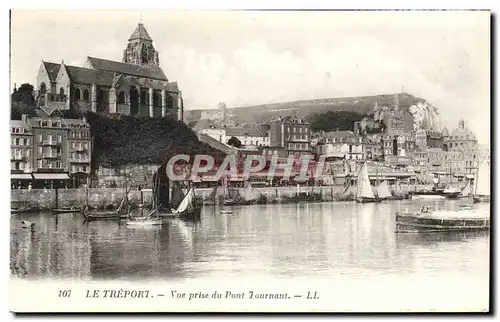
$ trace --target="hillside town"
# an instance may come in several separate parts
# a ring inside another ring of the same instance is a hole
[[[62,59],[60,63],[41,61],[36,85],[31,93],[34,108],[27,114],[22,114],[20,118],[11,120],[11,184],[14,189],[49,188],[77,188],[87,184],[96,187],[120,187],[127,181],[137,186],[149,186],[157,164],[128,164],[127,168],[108,165],[93,159],[93,139],[90,125],[85,118],[86,111],[104,115],[127,115],[144,118],[165,118],[184,122],[184,106],[181,92],[177,83],[169,81],[159,65],[158,54],[144,25],[139,23],[129,39],[120,62],[88,56],[82,67],[66,65]],[[401,93],[392,95],[389,104],[375,102],[370,112],[351,124],[345,123],[350,129],[324,131],[312,128],[310,117],[301,117],[292,112],[287,115],[275,115],[262,122],[250,124],[235,120],[224,102],[216,108],[202,111],[197,120],[185,121],[201,142],[226,155],[236,155],[240,164],[247,155],[262,155],[269,159],[277,155],[281,163],[285,164],[290,156],[297,159],[307,154],[313,157],[308,174],[312,179],[299,183],[309,185],[339,185],[354,184],[361,165],[366,161],[371,180],[385,180],[392,185],[396,183],[442,185],[473,183],[480,162],[489,158],[488,148],[479,144],[463,119],[451,130],[431,124],[425,128],[410,111],[416,106],[400,106]],[[256,173],[247,178],[231,178],[229,183],[237,185],[246,180],[258,186],[297,185],[293,178],[285,182],[277,172],[272,179]],[[315,181],[311,176],[321,155],[325,158],[329,179]],[[203,186],[215,180],[209,172],[195,184]],[[13,98],[21,89],[14,88]],[[299,162],[294,162],[291,167],[297,168]],[[373,125],[384,124],[373,130]]]

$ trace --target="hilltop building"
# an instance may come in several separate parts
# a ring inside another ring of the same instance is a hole
[[[176,82],[170,82],[159,64],[158,52],[154,47],[152,40],[143,24],[139,23],[124,49],[122,62],[92,57],[87,57],[83,67],[65,65],[64,60],[59,63],[42,61],[37,76],[37,89],[36,96],[38,106],[50,110],[58,109],[63,110],[73,109],[80,112],[91,111],[99,113],[115,113],[127,115],[157,117],[169,117],[183,121],[183,105],[182,94]]]

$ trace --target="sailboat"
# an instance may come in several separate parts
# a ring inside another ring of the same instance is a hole
[[[473,196],[474,203],[483,202],[490,202],[490,170],[488,162],[483,162],[479,168],[477,172]]]
[[[385,180],[377,186],[377,194],[379,198],[383,200],[390,199],[393,197],[389,189],[388,182]]]
[[[360,171],[358,174],[357,183],[356,197],[356,201],[360,203],[377,202],[381,202],[381,199],[375,196],[372,190],[369,179],[367,166],[366,162],[364,162]]]
[[[249,182],[248,182],[246,187],[242,189],[241,197],[244,199],[244,203],[247,204],[252,204],[256,203],[261,196],[261,195],[258,191],[253,188],[251,183]]]
[[[89,190],[87,185],[86,188],[86,195],[87,203],[83,210],[83,215],[87,221],[100,220],[116,220],[121,218],[123,210],[125,205],[126,205],[128,209],[128,195],[131,188],[126,189],[120,205],[117,210],[89,210]],[[129,211],[126,208],[125,211]]]
[[[162,220],[159,215],[160,210],[164,204],[168,204],[169,200],[169,182],[168,178],[162,178],[160,174],[163,167],[163,173],[165,173],[164,166],[160,166],[156,172],[153,177],[153,206],[149,214],[143,217],[133,217],[129,211],[128,218],[126,222],[127,226],[140,227],[155,226],[159,226],[162,224]]]
[[[175,217],[179,217],[189,219],[199,219],[201,212],[201,207],[195,204],[195,191],[193,187],[191,187],[186,194],[180,203],[178,207],[171,210],[171,212]],[[169,214],[165,214],[166,217],[172,216]],[[161,212],[159,216],[164,216]]]

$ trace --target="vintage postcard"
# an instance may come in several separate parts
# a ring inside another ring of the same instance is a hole
[[[490,312],[490,107],[490,11],[121,11],[99,10],[70,11],[12,10],[10,20],[11,35],[10,80],[10,308],[15,313],[34,312]]]

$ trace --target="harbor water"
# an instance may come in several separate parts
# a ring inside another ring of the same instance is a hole
[[[10,221],[11,237],[10,271],[13,276],[30,279],[127,280],[161,279],[246,277],[250,276],[279,277],[323,277],[368,278],[380,275],[402,279],[433,277],[477,277],[477,281],[488,281],[490,245],[488,232],[464,233],[396,234],[394,218],[397,210],[413,210],[425,204],[442,209],[456,209],[462,201],[438,200],[404,200],[370,204],[358,204],[354,202],[285,204],[226,207],[233,210],[233,214],[221,214],[220,209],[209,206],[202,208],[201,221],[193,223],[176,219],[166,220],[162,226],[133,228],[115,221],[84,222],[81,214],[13,214]],[[35,223],[34,230],[20,228],[22,219]],[[488,212],[491,204],[476,204],[476,209]]]

